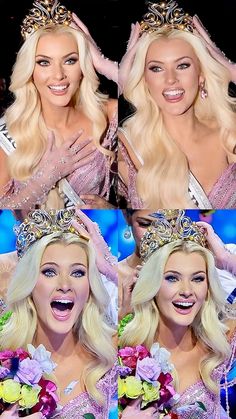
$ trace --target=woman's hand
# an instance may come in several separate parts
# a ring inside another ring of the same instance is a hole
[[[56,146],[55,141],[55,135],[52,130],[48,133],[48,146],[46,151],[37,169],[48,170],[54,176],[56,181],[64,178],[79,168],[87,164],[93,160],[96,147],[92,146],[93,140],[91,139],[87,139],[81,142],[80,137],[82,133],[82,129],[74,134],[59,147]]]
[[[215,44],[211,39],[206,29],[205,28],[197,15],[196,14],[193,18],[193,22],[194,26],[198,33],[203,39],[206,43],[206,45],[211,55],[229,71],[230,77],[230,81],[236,82],[236,64],[232,63],[225,55]]]
[[[137,265],[132,274],[124,278],[121,285],[119,281],[119,310],[118,314],[119,320],[120,320],[127,315],[127,314],[132,313],[131,302],[132,292],[135,285],[139,276],[139,272],[142,267],[141,265]]]
[[[131,30],[130,37],[128,43],[126,52],[122,58],[122,59],[119,66],[118,83],[119,89],[119,94],[122,94],[126,83],[127,77],[129,74],[133,63],[137,48],[137,42],[139,38],[140,32],[140,26],[138,22],[135,23],[137,24],[132,24],[131,26]]]
[[[211,225],[205,222],[197,222],[197,225],[204,228],[206,232],[206,237],[208,244],[209,247],[213,254],[215,259],[215,263],[217,268],[226,270],[227,271],[233,275],[236,276],[236,254],[232,253],[226,248],[225,248],[224,244],[215,232]]]
[[[70,26],[77,30],[81,30],[84,34],[89,43],[89,47],[92,58],[93,64],[96,71],[101,74],[108,78],[109,80],[113,80],[114,82],[118,83],[118,64],[104,57],[96,43],[92,37],[87,27],[75,13],[72,13],[73,20]]]
[[[117,261],[115,257],[111,253],[107,244],[101,234],[98,225],[94,222],[85,214],[81,210],[77,208],[76,210],[76,214],[82,221],[85,225],[92,240],[92,242],[96,252],[96,264],[99,272],[116,284],[118,283],[117,276]],[[75,221],[71,224],[73,224],[74,228],[80,231],[81,227],[77,221]]]
[[[147,408],[144,410],[140,410],[140,399],[136,399],[131,402],[123,411],[121,417],[123,419],[146,419],[151,417],[155,418],[159,418],[159,414],[156,409],[155,407],[151,407]]]
[[[18,412],[18,408],[17,403],[10,408],[4,411],[0,416],[1,419],[14,419],[19,418]],[[42,419],[43,417],[42,413],[40,412],[39,412],[26,416],[28,419]]]

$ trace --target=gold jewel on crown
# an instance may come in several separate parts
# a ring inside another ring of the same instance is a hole
[[[25,18],[21,26],[21,33],[24,40],[30,35],[40,28],[49,25],[63,24],[68,26],[72,20],[72,13],[64,6],[60,4],[58,0],[36,0],[33,4],[33,8],[29,12],[29,13]]]
[[[154,251],[169,243],[177,240],[192,241],[206,248],[206,239],[203,233],[196,223],[186,216],[184,210],[171,210],[159,210],[149,215],[156,218],[147,229],[142,238],[140,244],[140,253],[141,259],[145,262],[147,261]]]
[[[141,32],[146,32],[151,33],[158,30],[163,27],[171,27],[175,29],[193,32],[193,28],[192,19],[189,14],[184,12],[182,8],[179,7],[176,1],[169,0],[171,1],[161,1],[154,3],[148,1],[147,4],[148,8],[148,12],[144,15],[142,20],[140,23]]]
[[[48,212],[44,210],[35,210],[29,213],[27,218],[20,225],[15,227],[14,230],[17,235],[16,248],[18,257],[21,258],[32,244],[44,236],[52,234],[56,232],[67,232],[75,234],[84,239],[89,241],[89,236],[87,233],[87,229],[85,225],[79,217],[75,213],[75,209],[64,209],[62,210],[52,210]],[[72,221],[77,221],[82,228],[78,232],[72,225]]]

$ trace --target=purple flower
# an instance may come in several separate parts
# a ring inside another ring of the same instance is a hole
[[[3,378],[7,377],[7,376],[10,372],[10,370],[9,369],[4,367],[0,367],[0,379],[4,379]]]
[[[125,377],[129,375],[130,375],[130,374],[132,371],[132,369],[128,367],[124,366],[118,366],[117,369],[118,369],[118,373],[120,377]]]
[[[161,372],[161,368],[160,366],[155,359],[151,358],[145,358],[137,361],[137,364],[135,377],[139,379],[144,380],[154,385],[154,386],[157,385],[157,380]]]
[[[15,381],[25,383],[29,385],[33,385],[38,384],[38,383],[41,378],[43,373],[42,369],[40,365],[37,361],[27,358],[25,359],[19,363],[19,367],[17,372],[14,378]]]

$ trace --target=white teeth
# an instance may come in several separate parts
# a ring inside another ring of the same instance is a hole
[[[53,300],[53,302],[57,302],[66,304],[69,303],[73,303],[73,301],[69,300],[64,300],[56,299],[58,300]]]
[[[62,86],[50,86],[48,87],[52,90],[58,91],[62,91],[64,90],[69,86],[66,85]]]
[[[163,92],[164,96],[170,96],[174,97],[172,96],[177,96],[184,93],[184,91],[182,90],[173,90],[169,91],[165,91],[164,94]]]
[[[195,303],[185,302],[175,302],[175,304],[186,307],[192,307],[194,304]]]

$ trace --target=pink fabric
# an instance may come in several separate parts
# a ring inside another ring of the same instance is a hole
[[[96,401],[91,398],[87,392],[83,392],[74,399],[64,406],[62,408],[53,418],[58,419],[84,419],[84,414],[89,413],[93,414],[96,419],[108,419],[109,411],[110,407],[111,399],[116,393],[117,389],[117,370],[115,365],[111,370],[107,372],[103,378],[98,382],[97,387],[101,391],[105,398],[105,406],[100,406]]]

